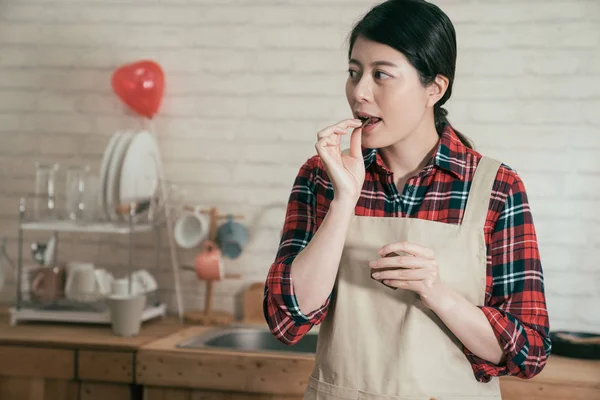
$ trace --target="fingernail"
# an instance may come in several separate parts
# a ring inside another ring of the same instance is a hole
[[[380,277],[381,275],[381,273],[374,273],[373,272],[372,277],[376,279]]]
[[[377,264],[377,262],[375,261],[371,261],[370,263],[369,261],[369,266],[371,267],[375,267]]]

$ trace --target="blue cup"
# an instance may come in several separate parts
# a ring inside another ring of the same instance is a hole
[[[241,254],[243,249],[248,242],[249,238],[249,233],[247,228],[242,224],[234,221],[233,216],[229,213],[227,222],[226,222],[217,229],[216,236],[216,241],[223,255],[228,258],[233,259],[238,258]]]

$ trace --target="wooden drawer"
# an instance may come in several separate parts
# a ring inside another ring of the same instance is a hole
[[[67,380],[71,380],[75,379],[75,351],[73,350],[14,346],[0,346],[0,376],[11,377],[22,377]]]
[[[134,369],[135,357],[133,352],[104,351],[80,350],[78,354],[77,376],[79,380],[84,381],[114,382],[121,383],[134,383]]]
[[[78,400],[79,384],[74,381],[50,379],[38,378],[12,377],[0,377],[0,399],[7,400]]]
[[[81,385],[79,400],[134,400],[142,398],[133,394],[129,385],[123,384],[107,384],[83,382]]]
[[[288,396],[261,394],[247,394],[240,392],[221,392],[187,389],[168,388],[148,387],[144,387],[144,400],[302,400],[302,396]]]
[[[260,353],[222,352],[209,353],[205,352],[171,352],[142,350],[137,354],[136,379],[137,384],[154,386],[211,390],[218,391],[252,393],[263,393],[290,397],[303,395],[306,385],[307,378],[310,374],[313,367],[314,361],[307,357],[292,358],[285,356],[264,355]]]

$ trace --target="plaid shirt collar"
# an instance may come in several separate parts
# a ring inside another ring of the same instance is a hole
[[[459,179],[463,180],[465,176],[465,161],[467,148],[460,140],[452,128],[448,124],[440,136],[436,152],[423,171],[425,175],[433,171],[434,166],[453,174]],[[385,165],[377,149],[370,149],[362,147],[362,151],[366,170],[373,165],[374,170],[380,173],[385,174],[391,173]]]

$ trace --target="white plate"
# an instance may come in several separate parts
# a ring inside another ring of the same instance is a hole
[[[117,145],[118,140],[122,134],[121,132],[115,132],[112,136],[104,152],[101,165],[100,172],[100,185],[98,189],[98,195],[99,207],[100,211],[105,218],[110,219],[106,205],[106,201],[107,183],[109,166],[114,150],[116,143]]]
[[[153,135],[145,130],[136,134],[130,144],[121,169],[119,197],[121,204],[127,203],[134,201],[148,199],[154,197],[158,186],[158,168],[159,152],[157,143]]]
[[[115,208],[119,203],[120,200],[119,195],[119,183],[122,165],[129,145],[133,137],[133,132],[125,132],[120,137],[115,147],[109,166],[107,186],[106,201],[106,205],[110,220],[117,221],[121,219],[115,210]]]

